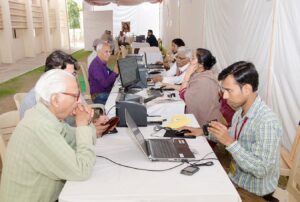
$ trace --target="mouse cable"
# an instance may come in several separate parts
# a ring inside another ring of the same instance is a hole
[[[96,157],[102,158],[115,164],[119,166],[128,168],[137,170],[146,171],[155,172],[159,172],[168,171],[178,167],[184,164],[186,162],[181,162],[181,163],[175,166],[169,168],[163,169],[154,170],[152,169],[139,168],[126,165],[116,162],[106,157],[100,155],[96,155]]]

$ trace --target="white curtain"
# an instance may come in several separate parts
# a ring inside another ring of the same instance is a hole
[[[145,3],[140,4],[135,6],[119,6],[112,3],[106,6],[93,6],[93,10],[97,11],[112,10],[113,12],[113,29],[112,31],[114,36],[118,36],[121,29],[121,22],[126,21],[124,22],[130,21],[130,26],[131,30],[128,35],[147,35],[148,29],[152,29],[154,34],[158,39],[159,35],[159,4]]]
[[[297,124],[300,119],[300,92],[297,88],[300,82],[295,79],[300,78],[300,41],[300,29],[299,25],[300,19],[300,1],[296,0],[221,0],[180,0],[176,1],[166,0],[161,7],[162,16],[167,15],[163,12],[168,12],[167,19],[164,19],[165,22],[173,22],[173,26],[169,23],[162,33],[162,37],[170,42],[176,33],[176,37],[182,37],[188,46],[192,48],[201,47],[208,48],[217,57],[217,67],[218,71],[239,60],[246,60],[254,63],[259,73],[260,78],[259,89],[258,93],[265,101],[277,114],[283,123],[284,129],[283,145],[289,149],[295,136]],[[186,20],[179,20],[176,24],[174,21],[179,15],[181,19],[188,19]],[[169,35],[170,31],[173,31],[170,38]],[[191,35],[191,32],[200,39]],[[173,19],[172,16],[178,16]],[[172,1],[174,5],[170,5]]]
[[[283,140],[283,144],[290,149],[291,143],[295,136],[296,126],[300,119],[300,90],[298,89],[300,82],[299,83],[300,73],[300,28],[299,24],[300,20],[300,0],[287,0],[281,1],[277,0],[277,13],[278,15],[276,23],[276,36],[274,40],[275,44],[274,51],[274,62],[272,74],[272,84],[270,88],[270,103],[275,111],[279,114],[283,122],[285,133]]]

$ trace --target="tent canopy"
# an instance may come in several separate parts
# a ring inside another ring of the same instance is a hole
[[[107,5],[111,3],[114,3],[118,5],[122,5],[127,6],[137,5],[145,2],[154,3],[159,3],[163,1],[161,0],[84,0],[88,3],[92,5],[102,6]]]

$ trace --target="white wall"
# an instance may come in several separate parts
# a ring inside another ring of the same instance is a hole
[[[17,38],[12,40],[12,51],[14,58],[16,61],[23,58],[24,56],[25,58],[24,46],[23,39],[21,38]]]
[[[299,120],[300,108],[300,91],[298,90],[300,74],[299,66],[300,62],[300,28],[298,25],[300,21],[300,16],[299,12],[300,5],[300,1],[294,0],[286,0],[284,1],[274,0],[179,0],[173,1],[169,0],[164,0],[161,6],[162,15],[164,18],[165,28],[162,32],[163,39],[168,42],[173,38],[181,36],[188,46],[192,48],[203,47],[211,50],[217,59],[217,66],[218,71],[239,60],[247,60],[254,63],[260,75],[259,93],[266,102],[277,114],[283,122],[284,130],[283,145],[288,148],[291,146]],[[177,21],[179,15],[181,20]]]
[[[112,30],[113,26],[113,15],[112,11],[88,11],[84,10],[83,13],[84,34],[84,45],[86,50],[92,50],[92,44],[94,40],[101,37],[105,30]]]

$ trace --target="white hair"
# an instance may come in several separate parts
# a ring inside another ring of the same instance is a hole
[[[102,48],[104,44],[105,44],[109,45],[107,41],[105,40],[100,40],[97,45],[96,47],[96,51],[99,52]]]
[[[76,81],[76,78],[71,74],[66,71],[59,69],[53,69],[43,74],[37,82],[35,86],[36,101],[38,102],[40,101],[47,105],[49,105],[51,96],[56,93],[60,93],[65,91],[66,89],[66,80],[67,78],[72,79]]]
[[[177,49],[177,54],[180,53],[184,54],[183,55],[191,60],[192,60],[192,50],[187,48],[188,47],[182,46]]]

